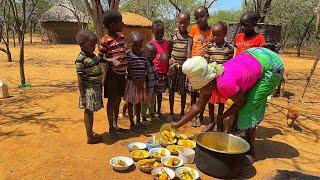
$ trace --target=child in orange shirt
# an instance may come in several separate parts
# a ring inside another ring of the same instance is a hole
[[[205,52],[205,48],[210,41],[211,43],[212,35],[212,29],[208,24],[209,13],[207,8],[203,6],[199,6],[194,12],[194,16],[197,24],[192,26],[190,30],[189,35],[193,40],[192,49],[192,56],[204,56]],[[191,85],[189,85],[189,90],[191,97],[191,105],[195,104],[196,101],[199,96],[199,92],[191,87]],[[191,126],[196,127],[202,126],[201,125],[201,121],[203,120],[203,116],[204,108],[196,119],[191,122]]]
[[[234,40],[235,41],[236,55],[237,55],[246,50],[253,47],[262,47],[266,45],[265,37],[261,34],[256,32],[254,28],[257,25],[259,18],[258,14],[254,12],[250,11],[249,11],[247,12],[241,16],[240,21],[240,22],[242,33],[237,34]]]

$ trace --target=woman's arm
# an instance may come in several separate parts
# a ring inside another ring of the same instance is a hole
[[[171,124],[173,128],[178,128],[185,124],[194,118],[200,113],[201,109],[203,109],[205,107],[209,100],[211,96],[211,92],[210,94],[206,93],[202,93],[202,91],[200,91],[200,96],[198,100],[190,109],[188,113],[184,116],[183,117],[180,121],[176,122],[172,122]]]
[[[222,116],[221,118],[224,119],[228,117],[237,113],[238,113],[239,110],[245,105],[246,101],[245,93],[241,90],[240,91],[230,98],[234,103]]]

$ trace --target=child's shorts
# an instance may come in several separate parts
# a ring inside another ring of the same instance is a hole
[[[168,77],[166,73],[159,73],[158,76],[158,81],[156,85],[156,90],[158,95],[159,94],[164,93],[168,88]]]
[[[103,109],[102,91],[102,87],[98,85],[96,86],[84,87],[85,99],[85,105],[83,105],[81,97],[79,97],[79,102],[78,104],[80,109],[86,109],[92,111],[92,112],[100,110],[102,107]]]
[[[125,74],[123,75],[116,74],[111,68],[108,68],[107,73],[105,80],[104,87],[104,97],[110,99],[118,97],[123,97],[125,93],[126,80],[126,76]]]

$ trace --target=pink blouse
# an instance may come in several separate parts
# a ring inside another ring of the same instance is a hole
[[[253,87],[260,78],[262,69],[260,62],[250,55],[246,53],[242,53],[223,64],[225,70],[222,76],[218,77],[216,80],[217,88],[214,88],[212,92],[212,96],[209,103],[225,103],[225,101],[233,96],[241,90],[246,93],[249,89]]]

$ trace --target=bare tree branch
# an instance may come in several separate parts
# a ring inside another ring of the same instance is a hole
[[[177,7],[179,6],[171,0],[168,1],[175,7],[175,9],[179,12],[181,12],[181,8]]]
[[[213,4],[213,3],[217,1],[218,0],[213,0],[213,2],[212,0],[210,4],[209,2],[209,5],[205,8],[209,9]]]

